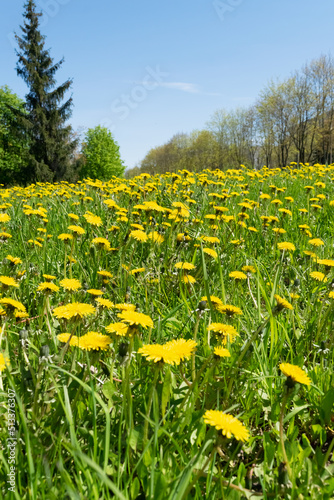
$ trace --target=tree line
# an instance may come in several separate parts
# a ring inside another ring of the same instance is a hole
[[[72,84],[72,80],[68,79],[57,87],[55,75],[63,63],[64,59],[54,63],[49,50],[45,49],[45,37],[39,30],[41,13],[37,12],[34,0],[28,0],[24,6],[24,22],[21,28],[21,36],[16,35],[18,46],[16,71],[18,76],[23,78],[28,88],[25,100],[21,99],[5,85],[0,88],[0,183],[4,185],[16,183],[25,184],[33,182],[52,182],[61,180],[76,181],[80,177],[109,178],[113,175],[122,175],[125,168],[121,159],[118,146],[109,130],[99,126],[88,130],[81,144],[68,121],[71,116],[73,103],[72,97],[64,98]]]
[[[272,81],[263,89],[253,105],[246,108],[239,108],[232,111],[217,110],[208,122],[203,130],[195,131],[189,134],[179,133],[173,136],[166,144],[151,149],[139,165],[125,173],[129,177],[145,172],[150,174],[184,169],[197,171],[204,168],[215,169],[239,168],[241,164],[254,169],[258,169],[265,165],[270,168],[278,167],[283,168],[290,162],[327,164],[333,162],[334,106],[334,62],[331,55],[323,55],[306,64],[284,81]]]
[[[252,106],[231,111],[217,110],[203,129],[194,131],[189,134],[177,133],[164,145],[151,149],[136,167],[125,173],[129,177],[145,172],[152,174],[183,169],[198,171],[204,168],[215,169],[237,168],[242,164],[255,169],[265,165],[271,168],[284,167],[289,163],[333,163],[334,79],[334,61],[330,55],[323,55],[300,68],[284,81],[271,81],[262,91]],[[73,105],[72,97],[65,98],[72,85],[72,79],[68,79],[60,85],[56,86],[56,73],[65,60],[54,62],[49,51],[45,49],[45,36],[41,34],[39,27],[41,14],[37,12],[35,1],[28,0],[24,7],[24,22],[21,27],[21,36],[15,35],[18,44],[16,73],[25,81],[28,88],[25,100],[21,99],[5,85],[0,88],[0,184],[40,182],[50,182],[65,180],[73,182],[84,177],[107,179],[113,175],[122,176],[125,168],[121,159],[118,145],[109,130],[100,126],[88,129],[82,142],[69,123]]]

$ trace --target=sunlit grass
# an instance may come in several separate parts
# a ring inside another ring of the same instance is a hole
[[[43,184],[0,190],[0,342],[1,437],[4,444],[8,437],[8,390],[15,391],[15,492],[10,492],[6,478],[0,480],[4,497],[23,498],[161,499],[212,498],[332,498],[334,490],[332,451],[334,444],[333,411],[334,394],[333,355],[334,310],[334,166],[317,166],[298,169],[206,171],[195,174],[185,171],[153,177],[143,175],[129,181],[116,178],[107,183],[89,180],[78,184]],[[9,453],[5,446],[0,452],[5,475],[10,473]],[[312,186],[313,208],[307,186]]]

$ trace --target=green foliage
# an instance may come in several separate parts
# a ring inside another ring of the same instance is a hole
[[[114,139],[110,131],[104,127],[99,126],[87,130],[82,149],[83,159],[84,163],[80,172],[81,178],[90,178],[94,179],[107,180],[114,176],[120,177],[123,175],[125,168],[121,159],[118,144]]]
[[[25,169],[29,144],[27,136],[17,120],[15,110],[24,114],[24,101],[19,98],[16,94],[12,93],[8,86],[0,87],[0,178],[2,183],[7,183],[22,182],[25,175],[24,171]]]
[[[208,130],[201,130],[199,131],[193,131],[190,135],[184,134],[177,134],[165,145],[159,146],[150,150],[140,164],[140,169],[136,166],[125,174],[129,178],[144,172],[154,175],[156,173],[164,173],[170,171],[176,171],[184,168],[193,171],[199,171],[205,168],[214,169],[220,167],[219,159],[220,155],[220,149],[213,133]]]

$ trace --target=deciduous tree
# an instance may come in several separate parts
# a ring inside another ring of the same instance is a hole
[[[17,121],[16,112],[24,114],[24,101],[11,91],[7,85],[0,88],[0,182],[3,184],[18,182],[24,180],[27,174],[26,169],[27,159],[27,155],[29,147],[28,137],[23,128]]]
[[[80,172],[81,178],[88,177],[94,179],[107,180],[114,176],[123,176],[125,168],[121,159],[118,144],[114,139],[110,131],[104,127],[99,126],[87,130],[82,147],[83,165]]]

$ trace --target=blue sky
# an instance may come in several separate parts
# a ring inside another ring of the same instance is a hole
[[[333,0],[221,0],[117,0],[36,0],[37,7],[45,13],[41,30],[46,37],[46,45],[55,61],[65,56],[64,65],[56,76],[58,85],[71,76],[74,105],[71,121],[74,129],[81,127],[91,128],[99,124],[110,127],[119,146],[125,166],[132,167],[143,158],[150,148],[166,143],[174,134],[203,128],[214,112],[222,108],[230,109],[251,104],[271,78],[284,79],[306,62],[323,54],[334,53],[332,30],[334,15],[334,4]],[[13,32],[21,33],[19,26],[22,22],[24,0],[8,0],[2,2],[0,24],[0,86],[7,84],[16,93],[23,98],[27,91],[25,84],[15,73],[16,60]]]

